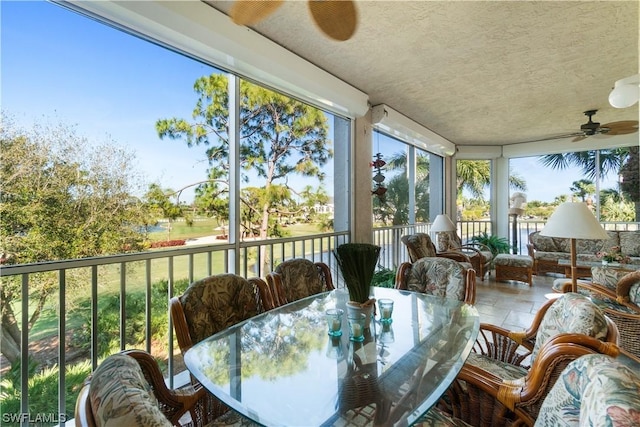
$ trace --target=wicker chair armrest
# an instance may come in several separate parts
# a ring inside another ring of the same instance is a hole
[[[395,285],[395,289],[406,290],[407,288],[406,284],[407,282],[406,278],[413,265],[409,262],[401,263],[396,272]]]
[[[203,412],[206,395],[206,391],[202,388],[191,388],[178,391],[172,390],[167,387],[163,376],[156,361],[149,353],[138,350],[126,350],[121,353],[135,359],[141,368],[145,378],[152,388],[161,410],[169,420],[175,425],[186,412],[190,412],[193,420],[204,420],[205,416]]]
[[[471,260],[468,255],[467,255],[462,252],[451,250],[437,253],[438,258],[439,257],[443,257],[448,258],[454,260],[458,262],[464,262],[471,263]]]
[[[492,255],[485,261],[491,261],[494,257],[494,256],[493,252],[490,247],[482,243],[478,242],[469,242],[462,246],[464,247],[473,248],[474,248],[480,251],[481,252],[488,252]]]
[[[182,304],[178,296],[170,298],[170,315],[172,320],[180,350],[183,356],[187,350],[191,348],[193,344],[184,312]]]
[[[520,408],[535,420],[544,399],[564,369],[571,361],[587,354],[606,354],[616,358],[620,351],[618,346],[612,342],[604,342],[592,337],[580,334],[561,334],[551,339],[544,345],[534,363],[525,377],[510,381],[504,381],[501,385],[497,395],[498,400],[509,409],[513,411]]]
[[[528,254],[533,260],[535,257],[535,248],[533,244],[529,243],[526,244]]]
[[[273,299],[276,306],[280,306],[285,304],[288,302],[284,293],[284,289],[282,283],[282,279],[280,274],[275,272],[271,272],[266,275],[266,281],[270,290],[272,294]]]
[[[470,268],[466,270],[466,280],[465,278],[466,283],[464,301],[466,304],[475,305],[476,295],[476,272],[474,268]]]
[[[455,418],[465,421],[471,425],[480,426],[502,427],[509,426],[531,426],[533,422],[528,414],[518,409],[514,411],[508,409],[497,399],[498,393],[504,385],[501,379],[477,367],[465,364],[454,381],[446,392],[445,397],[438,402],[438,406],[451,413]]]
[[[259,302],[258,306],[262,308],[260,311],[266,311],[274,309],[276,305],[273,295],[266,281],[261,278],[257,277],[246,279],[257,288],[260,301]]]
[[[523,365],[523,363],[533,351],[535,334],[533,336],[527,335],[527,331],[518,332],[514,332],[495,325],[481,323],[480,330],[473,348],[475,352],[512,365],[528,368],[528,365]]]
[[[326,263],[320,262],[316,262],[315,264],[317,268],[322,281],[324,282],[327,292],[335,289],[333,283],[331,271],[329,267]]]
[[[588,283],[578,282],[578,287],[587,290],[597,298],[609,299],[620,305],[625,307],[637,313],[637,315],[618,310],[616,310],[614,306],[602,306],[603,310],[607,312],[611,311],[622,317],[627,317],[634,320],[636,318],[640,320],[640,307],[634,304],[624,301],[620,301],[617,297],[616,292],[597,283]]]

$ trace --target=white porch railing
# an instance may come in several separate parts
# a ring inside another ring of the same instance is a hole
[[[101,332],[98,328],[98,317],[103,315],[98,308],[106,286],[117,290],[119,301],[119,347],[124,350],[127,345],[127,295],[133,289],[145,291],[143,348],[152,353],[151,295],[155,283],[166,279],[166,302],[175,294],[175,283],[180,280],[191,282],[213,274],[235,272],[246,277],[263,276],[283,260],[296,257],[325,262],[330,266],[337,287],[344,286],[332,252],[334,248],[349,241],[348,231],[300,237],[241,242],[236,244],[224,243],[119,255],[18,265],[7,265],[0,268],[1,281],[18,280],[21,287],[21,298],[14,309],[18,315],[22,343],[30,343],[29,320],[29,286],[39,273],[56,274],[59,289],[52,299],[56,300],[58,317],[57,334],[48,337],[57,342],[56,366],[65,366],[67,362],[68,331],[73,327],[67,310],[69,299],[67,289],[78,289],[77,272],[82,271],[86,282],[78,288],[90,298],[89,350],[83,357],[90,360],[92,370],[98,365],[98,339]],[[394,270],[400,263],[409,259],[406,249],[399,239],[406,234],[430,231],[430,224],[374,228],[373,243],[382,247],[379,266]],[[167,311],[166,324],[167,333],[166,342],[167,363],[165,372],[169,386],[178,386],[180,381],[175,379],[182,369],[180,353],[174,347],[173,327]],[[52,396],[50,413],[72,415],[74,409],[66,402],[73,396],[67,396],[66,373],[65,368],[59,372],[57,403]],[[544,221],[521,220],[518,224],[518,253],[525,253],[528,233],[544,228]],[[481,232],[491,233],[491,223],[487,221],[460,222],[458,231],[464,241]],[[638,223],[602,223],[606,229],[638,230]],[[21,367],[29,367],[29,357],[36,355],[37,350],[27,351],[28,345],[23,344],[20,359]],[[20,393],[20,415],[29,414],[29,393]],[[20,368],[20,384],[29,384],[29,369]],[[6,373],[7,363],[4,359],[1,369]]]

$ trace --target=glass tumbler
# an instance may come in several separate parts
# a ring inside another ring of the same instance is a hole
[[[343,310],[339,309],[330,309],[325,312],[328,328],[328,334],[333,337],[342,336],[342,322]]]
[[[382,324],[390,324],[392,321],[392,317],[394,302],[392,299],[383,298],[378,300],[378,306],[380,313],[380,320]]]
[[[362,313],[358,313],[352,315],[348,317],[350,339],[351,341],[360,342],[364,341],[364,331],[365,327],[366,315]]]

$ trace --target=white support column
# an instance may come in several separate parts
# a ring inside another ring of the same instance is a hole
[[[352,232],[351,238],[352,242],[363,243],[373,243],[372,206],[372,170],[370,164],[372,160],[372,144],[373,142],[372,133],[371,110],[366,115],[355,120],[355,125],[354,146],[352,152],[352,168],[353,178],[352,182],[353,194],[352,200],[353,206],[353,214],[351,218]]]
[[[492,174],[491,179],[491,192],[490,196],[491,204],[491,216],[494,220],[495,228],[492,232],[493,235],[497,235],[501,237],[509,237],[509,219],[508,215],[509,205],[509,159],[504,157],[498,157],[493,160]]]

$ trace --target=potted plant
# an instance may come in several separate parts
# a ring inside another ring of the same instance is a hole
[[[359,243],[346,243],[337,247],[333,252],[349,293],[350,300],[347,305],[348,310],[359,309],[363,311],[367,316],[367,324],[369,321],[375,305],[375,299],[370,297],[370,290],[372,281],[378,261],[379,255],[381,248],[373,244]]]

